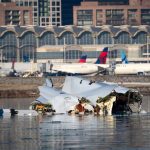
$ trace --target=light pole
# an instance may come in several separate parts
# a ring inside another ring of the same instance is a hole
[[[64,61],[63,61],[65,64],[66,60],[66,38],[64,36]]]
[[[147,35],[147,63],[149,63],[149,43],[150,45],[149,40],[149,35]]]
[[[3,59],[2,61],[3,57],[3,49],[0,49],[1,51],[1,66],[2,68]]]

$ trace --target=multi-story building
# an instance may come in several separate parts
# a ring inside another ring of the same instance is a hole
[[[21,6],[23,7],[16,6],[16,3],[14,2],[6,2],[8,3],[4,2],[6,3],[0,3],[0,26],[3,25],[20,25],[24,26],[27,25],[32,25],[33,23],[32,16],[33,18],[32,13],[32,7]]]
[[[39,6],[39,25],[42,26],[53,25],[60,26],[61,24],[61,0],[38,0]]]
[[[38,7],[39,9],[38,5],[38,1],[40,0],[11,0],[11,1],[16,3],[17,6],[22,7],[27,7],[31,8],[32,6],[32,15],[33,13],[32,17],[33,21],[33,25],[39,25],[39,17],[38,12],[39,14]]]
[[[80,6],[74,6],[73,12],[74,16],[74,25],[82,26],[87,25],[101,26],[102,25],[112,25],[116,26],[123,25],[150,25],[150,1],[146,0],[100,0],[85,0],[83,3],[82,1]]]
[[[24,18],[31,20],[32,18],[32,22],[25,22],[28,24],[22,24],[22,23],[19,25],[36,25],[43,26],[54,25],[58,26],[61,25],[61,0],[8,0],[1,0],[0,3],[1,7],[4,7],[4,9],[1,9],[1,12],[2,14],[5,13],[5,7],[7,11],[7,7],[11,6],[11,9],[9,7],[10,11],[12,9],[12,11],[15,10],[19,10],[17,11],[24,9],[26,10],[25,15],[27,16]],[[4,22],[0,23],[3,25],[8,25]],[[18,14],[18,15],[21,19],[22,16]],[[28,17],[27,11],[29,13],[30,13]],[[1,16],[4,18],[5,18],[5,16]],[[31,11],[29,12],[28,11],[29,9]],[[12,16],[9,17],[13,18]]]

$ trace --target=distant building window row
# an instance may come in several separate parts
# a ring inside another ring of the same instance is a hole
[[[139,24],[146,25],[150,25],[150,9],[126,9],[128,10],[122,9],[99,9],[97,8],[95,9],[91,7],[92,8],[88,10],[87,11],[86,6],[84,10],[82,7],[74,11],[77,17],[74,18],[74,24],[77,25],[83,26],[86,25],[94,25],[98,26],[107,24],[108,25],[112,25],[116,26],[128,24],[133,25],[141,25]]]

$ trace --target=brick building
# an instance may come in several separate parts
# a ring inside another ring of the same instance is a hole
[[[0,26],[5,25],[19,25],[23,26],[27,25],[31,25],[33,24],[33,20],[32,17],[33,19],[32,15],[33,17],[32,11],[32,7],[21,6],[17,6],[16,3],[12,2],[9,2],[5,3],[0,3]]]
[[[79,26],[90,25],[98,26],[105,25],[112,25],[116,26],[125,25],[150,25],[150,1],[148,0],[128,0],[124,1],[118,0],[86,0],[80,3],[82,4],[79,6],[74,6],[73,12],[74,24],[75,25]]]

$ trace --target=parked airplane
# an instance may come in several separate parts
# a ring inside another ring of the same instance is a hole
[[[116,64],[114,71],[114,74],[134,74],[141,75],[145,75],[150,73],[150,63],[130,63],[128,64]]]
[[[79,64],[81,63],[64,64],[53,64],[52,69],[52,70],[56,71],[61,72],[72,74],[85,75],[89,74],[96,73],[103,71],[104,69],[109,67],[109,64],[106,64],[106,60],[108,52],[108,47],[107,48],[106,46],[100,54],[96,62],[94,63],[96,64],[88,63]]]
[[[126,55],[124,51],[123,52],[122,50],[121,55],[122,64],[116,64],[114,67],[114,72],[113,70],[114,74],[122,75],[120,74],[126,74],[141,75],[145,75],[150,73],[150,63],[129,63],[127,59]]]

